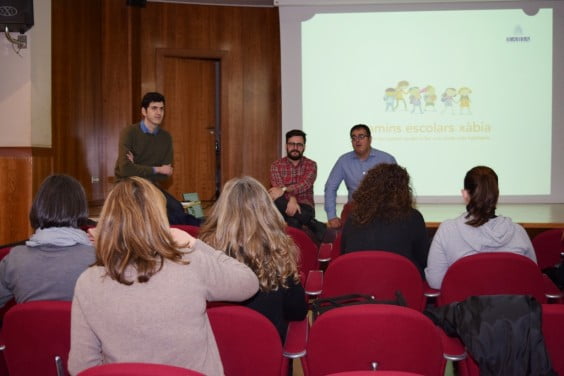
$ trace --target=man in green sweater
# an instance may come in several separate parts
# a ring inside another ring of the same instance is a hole
[[[172,163],[173,159],[173,152],[172,139],[170,133],[160,127],[164,118],[165,106],[165,99],[162,94],[155,92],[149,92],[144,95],[141,104],[141,111],[143,118],[140,122],[129,126],[122,130],[120,137],[118,155],[115,167],[115,177],[119,179],[132,176],[138,176],[148,179],[161,189],[167,200],[167,212],[170,224],[182,224],[199,225],[200,221],[196,218],[184,212],[181,203],[161,187],[160,182],[169,178],[173,173]]]

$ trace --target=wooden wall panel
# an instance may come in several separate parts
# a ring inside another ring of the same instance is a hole
[[[0,149],[0,194],[0,245],[17,242],[27,239],[32,233],[28,217],[33,197],[39,185],[52,171],[52,160],[51,149],[47,149],[24,147],[6,147]]]
[[[141,70],[143,91],[153,90],[157,87],[156,76],[155,48],[168,48],[194,50],[212,50],[224,52],[222,60],[222,76],[224,92],[222,96],[221,145],[222,182],[242,174],[252,175],[267,184],[270,163],[279,156],[279,149],[281,123],[280,108],[280,68],[278,10],[274,8],[207,6],[159,3],[148,3],[141,13]]]
[[[66,173],[75,177],[83,184],[88,197],[95,200],[103,198],[104,193],[101,184],[97,181],[101,176],[104,159],[101,154],[102,114],[101,98],[103,94],[101,90],[101,0],[78,1],[72,0],[53,0],[52,5],[52,99],[54,168],[56,172]]]
[[[114,167],[117,156],[119,135],[121,129],[139,118],[139,88],[135,89],[135,83],[139,86],[138,73],[140,64],[138,54],[137,34],[139,29],[139,21],[140,8],[126,6],[125,1],[103,0],[102,15],[101,85],[102,93],[101,129],[102,133],[101,138],[102,183],[104,192],[108,192],[113,183]]]
[[[281,105],[279,29],[278,18],[260,17],[259,8],[253,8],[248,11],[249,15],[243,25],[242,41],[252,40],[254,42],[244,46],[245,53],[242,57],[244,90],[243,91],[244,114],[243,123],[248,125],[245,135],[246,142],[254,146],[247,149],[243,173],[252,175],[268,186],[270,181],[269,165],[280,156],[280,133]]]

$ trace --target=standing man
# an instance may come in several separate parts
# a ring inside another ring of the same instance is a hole
[[[306,142],[306,134],[300,130],[292,130],[286,133],[286,146],[287,156],[272,162],[270,170],[270,177],[272,188],[269,189],[269,193],[279,211],[281,212],[288,225],[294,227],[301,229],[304,225],[310,227],[315,232],[315,224],[314,219],[315,215],[313,193],[313,187],[317,174],[317,163],[303,156]]]
[[[162,94],[155,92],[149,92],[144,95],[141,104],[141,111],[143,118],[140,122],[129,126],[121,131],[119,143],[118,156],[115,167],[115,177],[119,179],[132,176],[137,176],[145,178],[151,181],[162,191],[166,198],[167,213],[170,224],[182,224],[199,225],[199,219],[185,213],[181,203],[162,188],[159,183],[170,177],[173,173],[172,162],[173,158],[172,136],[165,130],[160,127],[164,117],[165,105],[165,99]]]
[[[329,228],[338,228],[342,225],[341,220],[336,214],[336,202],[337,190],[344,179],[348,192],[348,200],[351,201],[352,193],[356,190],[367,171],[380,163],[397,164],[395,158],[389,154],[371,147],[371,133],[369,127],[364,124],[357,124],[351,128],[350,135],[353,151],[343,154],[337,161],[331,171],[325,186],[325,200],[324,207],[327,214]]]

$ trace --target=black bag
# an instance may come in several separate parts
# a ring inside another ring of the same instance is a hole
[[[407,306],[405,299],[400,291],[395,291],[396,298],[393,300],[377,300],[374,296],[363,294],[351,294],[318,299],[311,303],[311,308],[313,315],[314,321],[318,316],[327,311],[335,308],[353,305],[366,304],[388,304],[402,306]]]

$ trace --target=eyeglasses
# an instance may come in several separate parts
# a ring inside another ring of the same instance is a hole
[[[363,139],[370,137],[366,134],[361,134],[359,135],[358,135],[354,136],[356,135],[351,136],[351,140],[354,141],[361,140],[365,140]]]
[[[287,146],[292,147],[299,148],[303,148],[304,146],[304,144],[302,143],[296,143],[291,142],[287,143]]]

